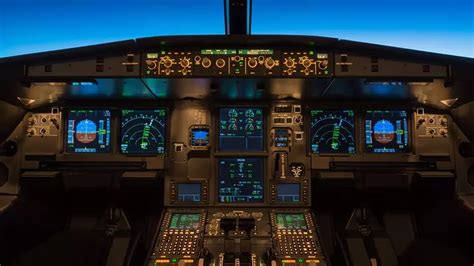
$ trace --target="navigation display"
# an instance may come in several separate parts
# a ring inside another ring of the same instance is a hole
[[[200,213],[173,213],[170,220],[169,229],[183,229],[188,230],[193,229],[195,230],[200,228]]]
[[[277,213],[276,216],[276,223],[277,229],[298,230],[306,230],[308,229],[305,218],[303,213]]]
[[[227,158],[219,160],[218,172],[219,180],[219,202],[224,203],[258,203],[264,201],[263,165],[263,159],[259,158]]]
[[[110,110],[70,110],[68,114],[67,123],[66,148],[66,152],[71,153],[106,153],[110,152],[110,138],[111,118],[111,114]]]
[[[263,151],[263,108],[221,108],[220,111],[219,134],[219,149],[222,151]]]
[[[162,154],[165,152],[166,132],[166,109],[160,108],[161,109],[145,110],[122,110],[121,125],[121,152],[124,154]]]
[[[201,200],[201,184],[199,183],[179,183],[181,184],[177,184],[177,201],[182,202],[200,202]]]
[[[311,119],[311,131],[310,129],[311,139],[311,151],[318,154],[323,153],[333,154],[336,153],[346,153],[351,154],[355,153],[354,112],[351,110],[310,110]]]
[[[300,202],[300,184],[296,183],[280,183],[282,184],[277,184],[276,191],[277,189],[276,201],[282,203],[296,203]]]
[[[408,132],[407,111],[372,110],[374,111],[367,111],[365,121],[365,143],[366,151],[370,153],[399,153],[408,152]]]

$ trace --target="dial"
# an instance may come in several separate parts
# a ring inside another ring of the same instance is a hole
[[[165,150],[166,109],[157,109],[155,110],[122,110],[121,144],[121,151],[125,154],[163,154]]]
[[[320,110],[311,110],[311,149],[313,153],[349,153],[351,154],[355,153],[354,122],[354,112],[351,110],[340,110],[336,111]]]

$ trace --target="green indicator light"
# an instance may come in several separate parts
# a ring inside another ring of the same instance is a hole
[[[310,51],[309,54],[312,55],[314,54],[314,51]]]
[[[298,262],[303,263],[305,261],[302,259],[298,259]]]
[[[154,59],[158,58],[158,53],[147,53],[147,58],[150,59]]]
[[[175,258],[171,260],[174,264],[175,263],[177,262],[177,258],[176,260]]]
[[[161,51],[161,54],[165,54],[166,52],[165,51]]]

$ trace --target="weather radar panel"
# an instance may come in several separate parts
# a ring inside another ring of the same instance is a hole
[[[69,153],[106,153],[110,152],[110,138],[111,118],[111,114],[110,110],[70,110],[68,114],[67,122],[66,151]]]
[[[407,112],[402,110],[370,110],[366,112],[365,125],[365,130],[366,134],[365,139],[365,143],[366,151],[370,153],[401,153],[408,152],[408,131]]]
[[[166,122],[166,117],[167,113],[165,108],[159,108],[161,109],[145,110],[122,110],[121,127],[121,152],[124,154],[162,154],[165,152]]]
[[[355,153],[354,114],[354,110],[313,110],[310,111],[311,118],[310,129],[311,139],[311,151],[318,154],[323,153],[331,154],[338,153],[342,153],[351,154]]]

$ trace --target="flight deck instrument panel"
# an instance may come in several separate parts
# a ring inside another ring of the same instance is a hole
[[[407,112],[403,110],[370,110],[366,112],[365,121],[365,130],[366,134],[365,139],[365,144],[366,152],[371,153],[405,153],[409,151],[409,145]]]
[[[221,108],[219,112],[219,147],[220,151],[262,151],[264,143],[263,130],[263,108]]]
[[[323,154],[342,153],[351,154],[355,153],[355,131],[354,110],[310,110],[311,120],[311,133],[311,151],[314,153]]]
[[[110,152],[111,146],[110,132],[111,128],[111,114],[110,110],[70,110],[67,117],[66,153],[106,153]]]
[[[264,196],[263,159],[259,158],[221,158],[218,163],[219,195],[219,202],[224,203],[260,203],[264,202]]]
[[[166,120],[166,109],[160,108],[162,109],[144,110],[122,110],[121,123],[121,152],[125,154],[138,154],[142,155],[151,154],[162,154],[165,152]]]

